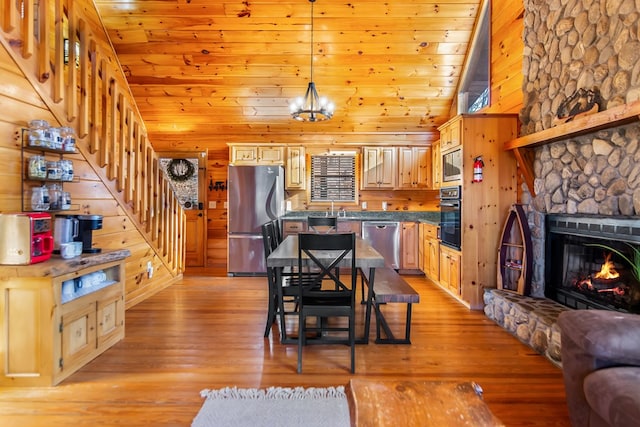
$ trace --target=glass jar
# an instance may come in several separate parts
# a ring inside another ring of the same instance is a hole
[[[62,169],[59,161],[47,161],[47,179],[52,180],[61,180],[62,178]]]
[[[62,192],[62,196],[61,207],[59,207],[63,210],[69,210],[71,207],[71,196],[69,192]]]
[[[41,155],[35,155],[29,158],[28,171],[28,177],[32,179],[46,179],[47,175],[47,163],[45,157]]]
[[[50,127],[48,122],[44,120],[33,120],[28,123],[29,126],[28,141],[29,146],[41,147],[45,147],[49,148],[52,142],[52,136],[50,132]]]
[[[59,128],[52,127],[51,129],[50,127],[51,139],[51,143],[49,147],[50,148],[56,150],[62,150],[62,137],[61,137]]]
[[[59,127],[59,131],[61,142],[61,150],[68,152],[75,152],[75,134],[73,129],[69,127]]]
[[[50,204],[49,193],[47,188],[44,184],[42,187],[32,187],[31,206],[32,210],[37,211],[44,211],[49,210]]]
[[[63,159],[58,162],[60,163],[59,164],[61,169],[61,180],[64,181],[73,181],[74,176],[73,163],[71,160],[67,159]]]
[[[63,199],[62,197],[63,193],[60,184],[51,184],[48,190],[50,203],[49,205],[50,209],[55,210],[60,210],[62,206]]]

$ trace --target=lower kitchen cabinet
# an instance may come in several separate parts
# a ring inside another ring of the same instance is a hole
[[[440,279],[439,277],[440,265],[440,245],[438,239],[438,225],[423,223],[420,224],[422,233],[420,239],[423,247],[422,251],[423,261],[422,271],[432,280],[438,283]]]
[[[296,234],[307,231],[307,220],[291,220],[283,219],[282,223],[283,239],[292,234]]]
[[[448,290],[456,296],[461,296],[460,276],[461,254],[462,253],[440,244],[440,281],[440,286]]]
[[[30,266],[0,267],[0,289],[2,293],[0,300],[0,354],[3,358],[0,379],[0,386],[49,386],[58,384],[124,337],[125,329],[124,286],[125,277],[124,258],[130,254],[125,249],[122,256],[105,256],[111,261],[90,263],[82,268],[72,267],[68,260],[54,260]]]
[[[400,249],[401,247],[400,266],[401,270],[419,270],[419,223],[415,222],[402,222],[401,226]]]

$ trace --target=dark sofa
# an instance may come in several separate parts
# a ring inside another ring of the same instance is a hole
[[[571,310],[559,314],[558,325],[561,331],[561,355],[568,408],[572,426],[577,427],[591,427],[610,426],[625,427],[640,426],[640,315],[629,314],[603,310]]]

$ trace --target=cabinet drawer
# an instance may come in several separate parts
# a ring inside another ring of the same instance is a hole
[[[437,239],[437,234],[438,226],[430,224],[425,223],[423,228],[424,232],[424,238]]]

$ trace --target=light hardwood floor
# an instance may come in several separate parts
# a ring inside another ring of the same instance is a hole
[[[248,387],[345,385],[352,376],[348,370],[349,359],[347,346],[312,346],[305,348],[303,374],[296,374],[296,345],[280,345],[277,331],[268,339],[263,339],[266,299],[266,278],[188,277],[128,310],[126,314],[126,338],[58,386],[47,388],[0,388],[0,426],[188,426],[202,404],[200,390],[229,386]],[[357,365],[355,377],[371,379],[395,379],[449,381],[476,381],[484,390],[484,399],[494,414],[508,426],[569,426],[561,370],[486,318],[482,312],[470,311],[425,278],[406,276],[421,295],[421,302],[413,307],[412,345],[359,345],[356,350]],[[390,306],[392,325],[404,317],[399,307]]]

